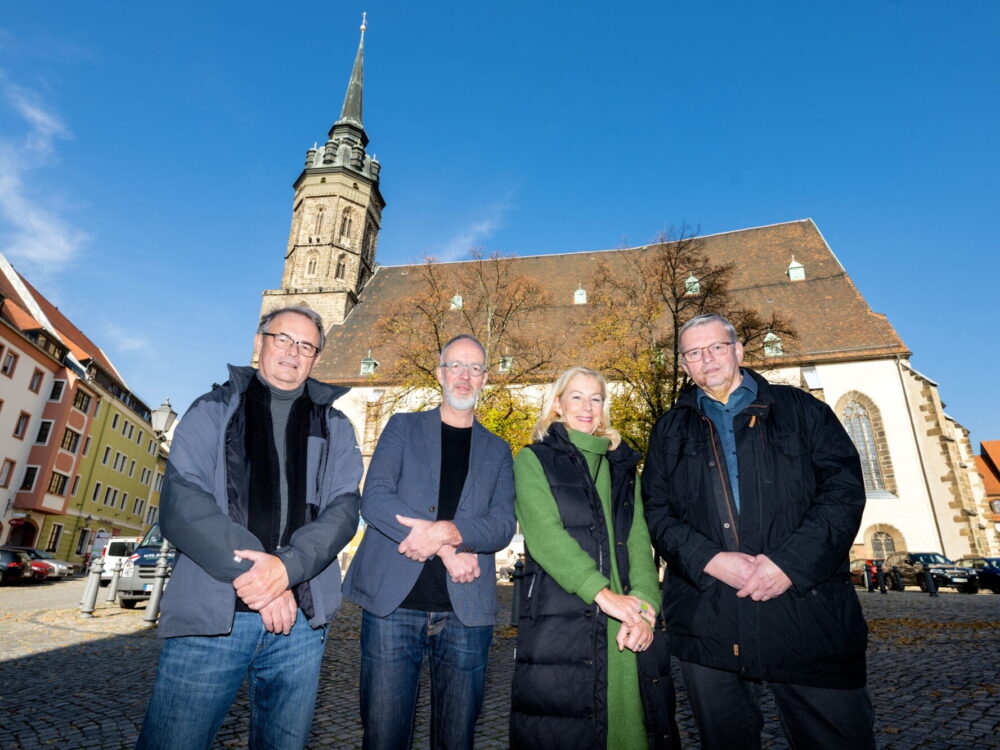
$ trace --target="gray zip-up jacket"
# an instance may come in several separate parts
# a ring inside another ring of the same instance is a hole
[[[264,550],[259,540],[247,529],[239,511],[241,494],[249,490],[243,443],[242,397],[256,372],[252,367],[229,366],[230,380],[195,400],[178,426],[171,447],[160,505],[162,533],[179,549],[174,569],[164,596],[159,637],[229,634],[233,624],[236,597],[232,581],[253,566],[248,560],[237,562],[232,551],[239,549]],[[308,624],[316,629],[330,621],[341,604],[341,575],[337,555],[357,531],[360,502],[358,488],[363,468],[354,428],[345,415],[330,404],[349,390],[308,379],[305,391],[314,404],[307,450],[306,502],[315,516],[291,535],[288,545],[276,552],[286,566],[291,587],[308,580],[315,612]]]

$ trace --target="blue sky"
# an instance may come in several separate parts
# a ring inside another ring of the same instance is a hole
[[[307,147],[322,140],[339,111],[358,38],[360,12],[367,10],[365,120],[387,201],[377,259],[385,265],[418,261],[425,254],[458,259],[471,247],[523,254],[602,249],[646,242],[663,228],[686,222],[711,233],[812,217],[875,311],[885,313],[914,353],[912,365],[938,382],[949,413],[972,430],[973,440],[1000,439],[996,226],[1000,153],[997,142],[1000,8],[995,2],[847,1],[606,3],[449,2],[279,3],[256,2],[6,2],[0,17],[0,250],[110,354],[136,392],[154,408],[166,396],[180,409],[224,374],[223,361],[246,362],[262,290],[279,285],[293,190]]]

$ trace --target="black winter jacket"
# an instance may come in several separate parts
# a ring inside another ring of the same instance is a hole
[[[867,630],[848,572],[848,554],[860,524],[866,498],[858,455],[846,431],[828,406],[798,388],[770,384],[753,370],[747,370],[758,384],[758,397],[733,419],[740,473],[740,513],[733,504],[723,450],[713,423],[698,407],[695,386],[687,387],[674,407],[657,422],[652,433],[643,474],[644,509],[654,546],[668,562],[663,608],[674,652],[680,659],[758,679],[831,688],[853,688],[865,685]],[[735,589],[702,572],[709,561],[721,550],[767,555],[793,582],[791,589],[766,603],[737,598]]]
[[[519,627],[510,724],[510,747],[582,750],[607,747],[607,617],[596,604],[588,605],[577,596],[566,591],[537,564],[526,549],[526,564],[521,589]],[[548,480],[566,530],[595,561],[602,575],[611,576],[609,535],[601,502],[584,457],[570,441],[562,423],[553,423],[545,440],[527,447],[536,454]],[[676,728],[673,724],[674,690],[669,671],[669,648],[661,627],[650,650],[638,654],[640,688],[650,749],[676,747]],[[634,513],[636,468],[641,456],[624,442],[607,454],[611,475],[613,537],[617,540],[613,550],[624,592],[629,593],[629,560],[627,543]]]

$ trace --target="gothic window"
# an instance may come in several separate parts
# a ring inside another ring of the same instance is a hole
[[[871,542],[872,554],[874,558],[886,558],[890,553],[895,552],[895,545],[893,537],[887,532],[880,531],[872,534]]]
[[[352,219],[350,210],[345,210],[342,217],[339,235],[340,243],[346,246],[349,246],[350,240],[350,236],[352,225]]]
[[[316,275],[318,262],[318,256],[314,253],[309,256],[307,262],[306,271],[306,275],[311,276]]]
[[[336,265],[335,278],[339,279],[343,279],[345,274],[345,256],[342,252],[338,257]]]
[[[865,487],[866,491],[885,491],[886,487],[880,462],[870,413],[867,408],[857,400],[849,400],[842,409],[841,414],[845,427],[855,446],[860,456]]]
[[[317,212],[316,218],[315,225],[314,235],[320,235],[322,230],[324,215],[324,210],[321,206]]]

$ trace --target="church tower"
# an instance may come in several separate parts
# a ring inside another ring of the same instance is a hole
[[[305,305],[321,314],[327,326],[342,324],[356,303],[361,290],[374,273],[376,245],[385,203],[379,191],[380,162],[366,153],[368,138],[363,126],[362,111],[364,41],[366,22],[362,20],[360,41],[339,119],[331,126],[326,143],[308,149],[303,170],[294,184],[293,212],[280,289],[264,290],[261,314],[286,305]]]

